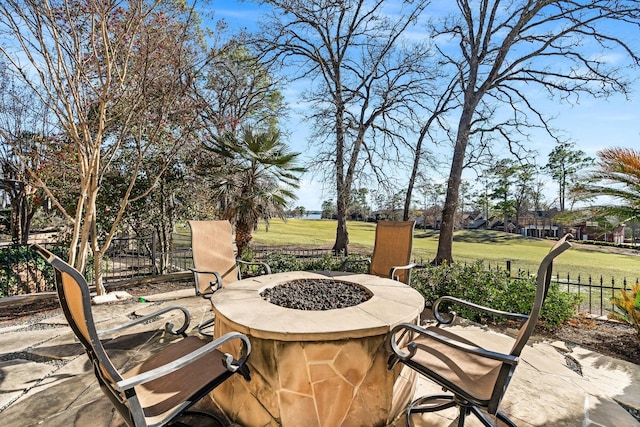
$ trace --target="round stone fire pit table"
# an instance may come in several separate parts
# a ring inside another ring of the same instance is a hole
[[[233,283],[216,292],[211,299],[215,316],[214,336],[218,337],[229,331],[239,331],[249,337],[253,349],[248,361],[252,381],[248,382],[236,375],[214,390],[211,396],[232,421],[244,426],[303,426],[307,427],[342,426],[386,426],[395,419],[412,397],[415,389],[415,373],[398,363],[390,372],[387,368],[388,351],[385,340],[391,329],[401,322],[417,322],[424,307],[423,296],[403,283],[370,275],[339,272],[288,272],[250,278]],[[265,289],[304,279],[323,281],[329,279],[351,283],[366,289],[373,296],[368,300],[352,307],[324,310],[303,310],[281,307],[263,299],[259,294]],[[224,348],[233,354],[234,348]]]

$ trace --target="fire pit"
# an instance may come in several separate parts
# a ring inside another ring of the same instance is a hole
[[[386,426],[393,420],[412,397],[415,385],[415,374],[400,365],[388,372],[386,362],[389,354],[384,339],[394,326],[402,322],[417,322],[425,302],[418,292],[402,283],[369,275],[337,272],[290,272],[257,277],[236,282],[215,293],[212,298],[215,319],[215,335],[219,336],[230,330],[242,332],[250,338],[253,350],[248,362],[252,378],[251,383],[234,376],[215,390],[211,396],[232,420],[244,426]]]
[[[373,296],[368,290],[353,283],[331,279],[297,279],[274,286],[263,290],[259,295],[265,300],[281,307],[304,310],[325,310],[345,308],[355,306],[368,300]]]

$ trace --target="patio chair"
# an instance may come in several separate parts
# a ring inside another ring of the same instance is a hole
[[[413,234],[415,221],[379,221],[376,226],[376,230],[373,254],[371,258],[361,259],[346,259],[342,264],[341,269],[345,270],[350,263],[368,263],[369,267],[368,272],[373,275],[398,280],[410,286],[411,274],[411,269],[417,265],[410,262],[413,240]]]
[[[98,332],[93,320],[89,287],[84,277],[75,269],[41,246],[36,244],[32,248],[55,268],[56,286],[60,304],[66,318],[75,335],[86,351],[101,389],[109,398],[128,426],[162,426],[172,423],[179,426],[183,417],[206,417],[214,420],[221,425],[227,425],[226,420],[217,415],[188,409],[195,403],[235,373],[240,374],[249,381],[249,371],[245,363],[251,351],[250,342],[246,336],[235,332],[230,332],[213,341],[206,341],[194,336],[187,337],[184,333],[189,325],[189,312],[182,307],[174,306],[165,308],[117,327]],[[184,316],[184,324],[175,332],[171,323],[165,325],[167,332],[176,335],[183,335],[183,339],[165,346],[145,361],[124,372],[116,368],[104,348],[100,338],[104,335],[146,322],[159,315],[174,310],[180,311]],[[240,356],[236,361],[230,354],[220,352],[219,347],[226,343],[238,347]]]
[[[233,240],[231,224],[225,220],[213,220],[209,221],[188,221],[191,231],[191,241],[194,266],[191,270],[194,274],[195,290],[197,295],[209,300],[215,291],[225,285],[238,280],[242,278],[241,266],[257,266],[265,274],[271,274],[270,267],[265,263],[244,261],[235,257],[233,249]],[[211,334],[205,330],[213,325],[215,319],[211,318],[200,323],[197,328],[202,335],[211,336]]]
[[[552,270],[552,260],[571,247],[566,236],[557,242],[541,262],[538,271],[535,298],[529,315],[503,312],[468,302],[454,297],[444,296],[435,301],[432,310],[438,325],[425,328],[408,323],[395,326],[388,338],[392,354],[389,359],[389,370],[398,362],[403,363],[439,385],[452,394],[440,394],[421,397],[410,403],[406,411],[407,426],[413,426],[411,414],[416,413],[433,412],[452,407],[459,407],[458,427],[464,426],[466,416],[472,413],[486,426],[496,426],[490,418],[496,418],[508,426],[516,426],[504,413],[500,412],[498,408],[517,365],[522,350],[533,331],[549,288]],[[444,315],[439,310],[442,303],[468,306],[483,312],[501,316],[522,322],[517,336],[511,348],[507,353],[483,348],[473,342],[446,328],[440,328],[444,324],[451,324],[455,319],[455,311]]]

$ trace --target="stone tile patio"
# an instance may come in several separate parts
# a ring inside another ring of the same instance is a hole
[[[51,426],[74,426],[119,427],[125,425],[96,384],[91,366],[61,316],[46,318],[37,326],[30,327],[10,326],[0,329],[0,425],[10,427]],[[577,347],[570,348],[561,342],[537,341],[526,347],[501,407],[519,426],[606,426],[615,427],[640,425],[622,406],[640,409],[640,366],[608,357]],[[148,303],[131,301],[95,306],[94,313],[101,330],[124,320],[134,312],[140,313],[166,305],[180,304],[192,312],[191,334],[195,334],[194,326],[211,315],[207,302],[193,295],[192,288],[175,293],[147,298]],[[165,335],[160,329],[168,319],[162,318],[150,324],[137,326],[137,335],[131,330],[109,340],[105,346],[118,364],[124,366],[145,358],[158,346],[176,337]],[[510,337],[473,325],[457,325],[455,329],[480,343],[497,343]],[[415,426],[457,426],[455,409],[413,418]],[[441,392],[440,388],[419,376],[416,395]],[[132,340],[144,344],[136,351],[122,351]],[[203,401],[200,405],[214,410],[212,401]],[[466,426],[480,426],[472,417]],[[395,420],[392,426],[403,426],[404,420]],[[580,372],[570,367],[580,366]]]

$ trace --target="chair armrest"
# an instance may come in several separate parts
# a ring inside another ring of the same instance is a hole
[[[410,360],[416,353],[419,345],[412,341],[407,346],[409,353],[403,352],[399,347],[395,336],[402,331],[403,336],[408,330],[414,336],[416,335],[427,336],[450,347],[455,348],[464,352],[514,365],[518,363],[518,357],[508,354],[501,353],[470,345],[463,342],[457,341],[435,332],[410,323],[402,323],[393,328],[389,336],[390,347],[396,358],[402,361]]]
[[[108,329],[96,332],[99,337],[128,328],[135,325],[146,322],[151,319],[167,312],[175,310],[181,311],[184,316],[184,321],[182,326],[176,331],[173,330],[173,324],[168,321],[165,325],[165,329],[170,333],[174,335],[180,335],[184,333],[190,324],[190,314],[186,308],[179,306],[169,306],[156,311],[152,313],[135,319],[131,321],[113,328]]]
[[[194,276],[196,295],[199,296],[201,295],[209,299],[214,292],[222,287],[222,279],[220,273],[216,271],[203,270],[195,268],[189,268],[189,270],[193,272]],[[210,289],[211,287],[211,292],[206,292],[204,293],[200,291],[198,280],[198,273],[208,274],[212,274],[216,277],[215,282],[213,281],[209,283]]]
[[[245,261],[240,259],[236,259],[237,264],[248,265],[252,265],[261,266],[264,270],[266,275],[271,274],[271,270],[269,265],[268,264],[264,262],[252,261]]]
[[[210,342],[202,347],[171,362],[148,371],[117,382],[116,386],[120,391],[124,391],[166,375],[175,371],[187,365],[203,356],[213,350],[218,348],[225,343],[234,339],[239,339],[242,345],[241,358],[235,361],[231,355],[226,353],[223,362],[227,370],[234,373],[243,368],[251,351],[251,345],[248,338],[243,334],[236,332],[230,332]]]
[[[442,296],[435,301],[432,308],[433,313],[439,325],[442,324],[450,324],[455,320],[456,314],[455,312],[449,312],[450,318],[446,319],[443,317],[439,310],[439,306],[442,302],[447,301],[463,305],[488,313],[506,317],[510,319],[526,321],[529,317],[528,315],[524,314],[514,313],[497,310],[470,302],[459,298],[448,296]]]
[[[397,275],[395,274],[397,270],[410,270],[418,265],[415,263],[410,263],[410,264],[402,266],[394,266],[391,268],[389,277],[394,280],[398,280]]]

